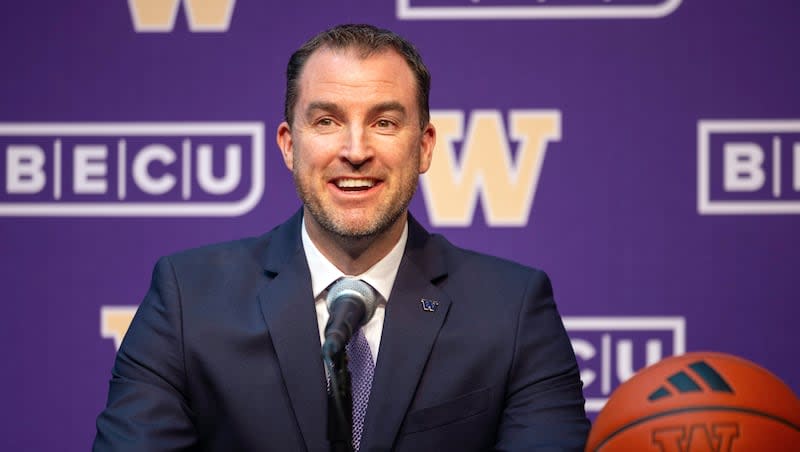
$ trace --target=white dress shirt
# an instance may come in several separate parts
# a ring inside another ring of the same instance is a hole
[[[378,294],[378,304],[372,319],[362,328],[370,347],[374,363],[377,364],[377,360],[383,326],[386,304],[390,298],[391,292],[404,251],[407,240],[408,226],[407,221],[400,238],[390,252],[374,265],[360,275],[345,275],[321,253],[309,237],[304,217],[301,234],[303,246],[310,272],[321,344],[324,344],[324,332],[329,316],[325,299],[328,287],[335,281],[344,276],[352,276],[363,280],[374,288]]]

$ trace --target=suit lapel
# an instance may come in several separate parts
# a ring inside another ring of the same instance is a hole
[[[328,448],[326,437],[326,383],[320,355],[320,342],[309,272],[300,240],[300,221],[302,217],[299,213],[274,231],[264,264],[268,277],[274,277],[259,293],[259,301],[280,366],[293,411],[308,450],[322,450]]]
[[[362,450],[389,450],[392,446],[401,424],[413,398],[417,386],[437,335],[442,326],[450,305],[450,298],[431,282],[446,275],[444,262],[439,248],[421,226],[409,216],[409,239],[386,310],[378,360],[373,381],[362,440]],[[439,303],[433,311],[423,309],[422,299],[434,300]]]

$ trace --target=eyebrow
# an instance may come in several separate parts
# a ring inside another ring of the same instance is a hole
[[[308,120],[311,117],[313,112],[318,111],[330,112],[331,113],[338,116],[342,114],[343,112],[342,108],[333,102],[316,101],[310,103],[305,111],[305,115]]]
[[[386,101],[378,104],[369,109],[370,116],[385,112],[392,111],[399,113],[404,116],[406,115],[406,110],[403,105],[396,101]]]
[[[328,112],[337,116],[343,116],[345,113],[343,108],[336,103],[323,101],[316,101],[309,104],[306,110],[306,118],[312,116],[312,113],[316,111],[321,111]],[[371,107],[368,112],[368,116],[373,116],[384,112],[393,111],[405,116],[407,113],[406,108],[400,103],[396,101],[385,101]]]

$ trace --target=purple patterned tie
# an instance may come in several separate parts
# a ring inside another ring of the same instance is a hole
[[[370,347],[363,332],[363,328],[359,328],[346,347],[346,352],[348,356],[348,368],[351,374],[353,410],[352,435],[354,452],[359,450],[365,415],[369,400],[374,370],[374,364]]]

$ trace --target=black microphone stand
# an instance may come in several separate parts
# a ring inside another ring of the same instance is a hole
[[[332,452],[353,452],[352,437],[352,404],[351,377],[347,365],[348,359],[344,349],[334,353],[329,353],[330,350],[323,349],[323,359],[328,373],[330,384],[330,390],[328,394],[328,413],[327,436]]]

